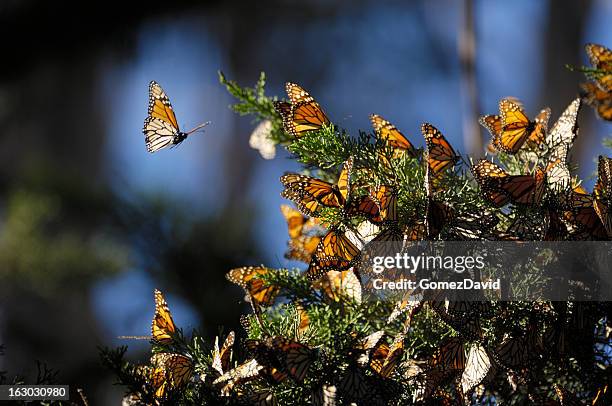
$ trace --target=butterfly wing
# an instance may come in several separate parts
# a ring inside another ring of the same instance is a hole
[[[152,337],[154,341],[163,344],[169,344],[173,342],[173,336],[176,332],[176,328],[170,311],[163,295],[157,288],[154,293],[155,301],[155,312],[152,324]]]
[[[454,165],[459,160],[458,156],[439,130],[429,123],[425,123],[421,125],[421,130],[426,142],[428,150],[428,165],[435,174],[439,173],[448,167]]]
[[[415,149],[408,139],[392,124],[379,115],[373,114],[369,116],[374,129],[381,139],[385,140],[389,146],[406,152],[411,156],[415,157],[416,153]]]
[[[180,130],[170,101],[166,94],[159,84],[151,80],[149,87],[149,98],[148,115],[144,123],[143,132],[145,136],[146,147],[149,152],[155,152],[166,147],[179,142],[176,137],[180,136]]]
[[[298,211],[287,205],[282,204],[281,207],[281,211],[287,223],[288,231],[290,238],[294,239],[301,236],[303,227],[307,220],[308,219]]]
[[[280,289],[278,286],[269,283],[263,279],[264,275],[268,274],[274,270],[264,267],[242,267],[240,268],[232,269],[226,276],[228,280],[242,287],[248,293],[250,297],[257,305],[264,306],[270,306],[274,301]]]
[[[275,110],[281,115],[285,131],[296,137],[300,137],[308,132],[319,130],[322,126],[330,123],[328,118],[319,105],[305,90],[298,85],[293,83],[286,83],[286,90],[291,103],[281,102],[275,102]]]
[[[327,271],[334,270],[338,271],[345,270],[351,267],[358,258],[360,253],[359,249],[351,241],[344,233],[338,230],[330,230],[323,238],[317,247],[313,256],[306,274],[311,281],[319,280]]]
[[[520,104],[513,100],[507,98],[500,101],[499,106],[502,128],[499,136],[495,141],[495,145],[498,150],[513,154],[517,152],[529,137],[531,132],[530,129],[531,125],[529,120]]]

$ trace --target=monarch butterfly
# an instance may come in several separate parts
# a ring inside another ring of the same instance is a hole
[[[403,334],[398,334],[398,335],[390,346],[384,343],[379,343],[377,347],[372,352],[370,362],[370,367],[381,376],[386,378],[390,376],[395,369],[402,357],[404,352],[404,338]]]
[[[228,369],[231,357],[232,347],[234,343],[235,339],[235,334],[232,330],[226,338],[220,350],[219,347],[219,339],[218,335],[215,339],[215,343],[213,353],[213,357],[212,368],[215,369],[221,376]]]
[[[578,133],[577,118],[581,105],[581,100],[578,98],[571,102],[562,114],[546,137],[546,144],[550,150],[548,161],[547,174],[547,183],[551,191],[556,194],[569,190],[571,186],[571,175],[567,166],[567,159],[568,153]]]
[[[464,370],[466,363],[466,355],[463,341],[457,337],[452,337],[445,340],[430,360],[430,366],[441,371],[460,371]]]
[[[288,82],[285,87],[291,103],[279,101],[275,102],[274,106],[276,110],[281,116],[284,128],[286,132],[298,138],[311,131],[317,131],[323,126],[331,123],[328,118],[319,105],[310,94],[298,85],[293,83]]]
[[[295,307],[296,314],[295,327],[295,335],[298,339],[302,338],[309,329],[310,325],[310,318],[305,308],[299,303]]]
[[[571,208],[563,213],[564,219],[577,228],[576,232],[572,235],[580,240],[587,239],[594,239],[598,240],[607,239],[607,232],[601,220],[596,211],[593,197],[581,186],[576,186],[571,193]]]
[[[476,343],[471,347],[467,356],[466,364],[460,380],[463,394],[468,394],[488,376],[492,368],[492,362],[487,350],[481,345]]]
[[[527,340],[525,337],[512,337],[506,336],[496,349],[496,354],[498,361],[508,368],[512,369],[524,366],[529,360],[529,350]]]
[[[612,237],[612,158],[607,158],[603,156],[599,156],[598,165],[598,179],[593,192],[594,196],[594,208],[602,223],[609,237]]]
[[[334,302],[339,302],[348,299],[360,303],[362,298],[362,286],[359,278],[351,268],[345,271],[336,271],[332,270],[328,271],[315,283],[312,284],[314,288],[321,289],[328,299]]]
[[[176,327],[166,301],[161,291],[157,290],[154,291],[155,303],[155,311],[152,323],[152,337],[155,342],[162,344],[171,344],[173,341],[173,337],[176,332]]]
[[[589,43],[585,45],[585,49],[589,58],[591,64],[596,70],[607,71],[600,73],[594,75],[597,83],[601,89],[609,92],[612,91],[612,51],[606,47],[598,44]]]
[[[580,94],[587,104],[594,108],[601,119],[609,121],[612,121],[612,90],[605,91],[601,89],[595,83],[590,82],[581,84],[581,92]]]
[[[427,159],[429,167],[436,175],[448,167],[454,165],[458,162],[459,158],[452,147],[447,141],[439,130],[429,123],[423,123],[421,127],[421,131],[425,139],[427,147]]]
[[[344,375],[339,384],[339,388],[344,395],[359,399],[363,399],[373,388],[367,383],[365,374],[361,368],[354,364],[351,364],[346,370]]]
[[[258,377],[265,367],[259,364],[256,359],[252,359],[228,371],[214,381],[212,385],[225,384],[221,390],[222,395],[227,396],[233,389],[237,385],[248,381]]]
[[[256,305],[264,306],[270,306],[274,301],[280,289],[278,286],[269,283],[265,281],[264,276],[274,272],[272,269],[264,267],[254,267],[244,267],[233,269],[225,275],[230,282],[240,285],[248,294],[250,298],[254,301]]]
[[[499,103],[499,107],[500,115],[492,115],[482,116],[479,120],[480,124],[488,130],[493,137],[492,144],[498,150],[508,153],[515,154],[527,142],[532,145],[538,145],[544,140],[551,112],[549,108],[542,109],[536,117],[534,121],[530,121],[526,115],[519,101],[508,98],[504,98]]]
[[[171,103],[165,92],[157,82],[151,81],[149,85],[149,98],[148,115],[144,122],[143,132],[145,136],[145,141],[147,150],[152,153],[171,145],[177,145],[184,141],[189,135],[199,130],[211,122],[202,123],[191,130],[187,132],[180,131]]]
[[[158,353],[152,356],[151,361],[153,368],[151,383],[155,391],[155,398],[165,398],[168,388],[175,389],[180,388],[190,380],[194,370],[194,365],[191,359],[183,355],[172,353]]]
[[[523,205],[536,205],[541,202],[545,189],[546,173],[538,168],[534,175],[510,175],[497,165],[489,161],[481,159],[477,164],[473,166],[472,170],[477,181],[481,187],[484,197],[500,208],[510,202]]]
[[[389,146],[393,147],[396,152],[400,155],[407,152],[412,157],[416,157],[416,150],[407,138],[391,123],[380,116],[375,114],[369,116],[374,129],[381,139],[386,141]]]
[[[293,201],[297,204],[299,210],[306,215],[316,217],[319,213],[321,206],[332,207],[343,207],[347,200],[350,189],[350,173],[352,169],[352,157],[345,162],[336,185],[316,178],[292,173],[282,176],[280,179],[285,188],[281,196]]]
[[[360,251],[343,232],[337,229],[333,229],[326,234],[320,242],[313,256],[306,274],[311,281],[319,280],[327,271],[334,270],[340,271],[350,268],[359,258]]]
[[[248,350],[252,352],[261,363],[267,366],[278,367],[281,371],[285,372],[295,380],[299,382],[304,379],[312,362],[315,360],[315,352],[308,346],[281,336],[277,336],[262,340],[248,340],[244,343]]]

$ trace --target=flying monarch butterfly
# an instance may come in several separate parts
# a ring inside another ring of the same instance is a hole
[[[343,232],[338,229],[333,229],[326,234],[320,242],[313,256],[306,274],[311,281],[319,280],[327,271],[333,270],[340,271],[350,268],[359,258],[360,251],[350,239]]]
[[[408,139],[392,124],[379,115],[373,114],[369,116],[374,129],[381,139],[386,141],[387,144],[395,149],[399,154],[408,153],[412,158],[417,156],[415,149]]]
[[[594,208],[602,223],[609,237],[612,237],[612,158],[608,158],[603,156],[599,156],[598,167],[598,179],[593,192],[594,196],[593,205],[594,203]]]
[[[596,70],[606,71],[594,75],[597,83],[601,89],[609,92],[612,91],[612,51],[606,47],[598,44],[589,43],[585,45],[585,49],[589,58],[591,64]]]
[[[298,85],[293,83],[288,82],[285,87],[291,103],[277,101],[274,105],[276,110],[281,116],[283,122],[283,126],[286,132],[298,138],[309,132],[319,130],[322,126],[330,124],[330,121],[319,105],[310,94]]]
[[[280,336],[276,336],[261,340],[248,340],[244,343],[248,350],[254,354],[255,358],[264,365],[277,368],[286,373],[296,381],[301,382],[305,377],[311,364],[315,358],[314,350],[306,345],[290,339]]]
[[[534,121],[530,121],[519,102],[510,98],[505,98],[500,101],[499,106],[500,115],[492,115],[482,116],[478,122],[489,131],[493,137],[492,144],[496,149],[507,153],[514,154],[527,142],[531,145],[539,145],[544,141],[551,112],[549,108],[542,109],[536,117]]]
[[[352,157],[345,162],[336,185],[319,179],[308,176],[291,173],[283,176],[279,179],[286,189],[280,195],[295,202],[301,212],[309,216],[317,217],[322,206],[329,207],[343,207],[347,200],[350,189],[350,175],[352,168]]]
[[[263,276],[271,274],[274,270],[264,267],[254,267],[250,266],[246,267],[236,268],[227,273],[226,276],[228,280],[242,287],[248,294],[251,300],[257,305],[266,307],[271,305],[274,301],[279,292],[280,288],[278,286],[268,283]]]
[[[541,202],[545,189],[546,173],[542,170],[538,168],[534,175],[510,175],[497,165],[487,160],[480,160],[477,164],[473,166],[472,170],[477,181],[481,187],[485,198],[500,208],[510,202],[523,205],[536,205]]]
[[[232,347],[234,343],[235,339],[235,334],[232,330],[226,338],[220,350],[219,347],[219,339],[218,335],[215,339],[215,343],[213,353],[213,357],[212,368],[216,370],[222,376],[228,369],[231,359]]]
[[[465,369],[466,361],[466,354],[463,341],[457,337],[449,337],[440,346],[429,362],[430,366],[441,371],[461,371]]]
[[[403,334],[398,334],[398,335],[390,346],[384,343],[379,343],[375,349],[371,352],[370,366],[373,370],[383,377],[388,378],[398,365],[404,353],[404,338]]]
[[[332,270],[328,271],[315,283],[313,283],[313,287],[317,289],[321,289],[327,298],[334,302],[339,302],[348,299],[360,303],[362,298],[362,286],[359,278],[351,268],[345,271],[336,271]]]
[[[462,391],[464,395],[469,395],[474,389],[478,385],[491,373],[492,365],[492,361],[488,352],[484,347],[477,343],[470,348],[468,353],[465,368],[462,374],[460,382]]]
[[[176,333],[176,327],[166,301],[161,291],[157,290],[154,291],[155,303],[155,311],[152,323],[152,337],[155,342],[162,344],[170,344],[173,342],[174,338],[173,338]]]
[[[227,396],[233,389],[237,385],[249,381],[259,376],[265,367],[258,363],[257,359],[251,359],[228,371],[214,381],[213,380],[213,385],[217,385],[225,383],[221,390],[222,395]]]
[[[207,122],[199,125],[187,132],[180,131],[176,117],[169,99],[164,91],[157,82],[151,81],[149,85],[149,98],[148,115],[144,122],[143,132],[145,136],[145,141],[147,150],[152,153],[169,146],[177,145],[184,141],[189,135],[199,130],[211,122]]]
[[[612,90],[604,91],[594,83],[590,82],[581,84],[581,96],[585,101],[589,105],[595,109],[599,117],[604,120],[612,121]]]
[[[194,370],[194,365],[192,360],[188,357],[180,354],[172,353],[157,353],[152,356],[151,363],[154,369],[152,373],[151,382],[154,389],[156,398],[165,398],[169,389],[173,390],[181,388],[190,380]]]
[[[448,167],[454,165],[458,162],[459,158],[452,147],[437,128],[428,123],[423,123],[421,127],[421,131],[425,139],[427,147],[427,159],[429,167],[433,172],[434,174],[438,174]]]

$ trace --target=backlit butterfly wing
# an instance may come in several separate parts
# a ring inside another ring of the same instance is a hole
[[[177,389],[182,387],[190,380],[194,370],[194,365],[191,359],[181,354],[169,353],[157,353],[151,357],[151,363],[154,368],[152,376],[152,383],[155,390],[155,396],[158,398],[165,398],[168,388]]]
[[[422,123],[421,130],[426,142],[428,150],[428,165],[435,174],[439,173],[448,167],[454,165],[459,160],[459,156],[455,152],[451,145],[447,141],[439,130],[429,123]]]
[[[373,114],[369,116],[373,127],[380,138],[386,141],[388,145],[403,152],[407,152],[410,156],[415,157],[416,153],[415,149],[408,139],[392,124],[379,115]]]
[[[529,120],[520,104],[513,100],[507,98],[500,100],[499,107],[502,127],[499,136],[494,140],[494,144],[497,149],[512,154],[516,153],[530,136],[536,125]]]
[[[286,258],[303,262],[308,263],[310,262],[315,251],[320,242],[322,237],[318,236],[300,236],[299,238],[293,239],[288,242],[288,249],[285,255]]]
[[[337,184],[338,189],[342,197],[345,203],[349,198],[350,193],[351,189],[351,177],[353,165],[353,158],[349,157],[347,161],[344,163],[343,168],[339,176]]]
[[[604,226],[596,212],[594,206],[594,199],[583,187],[579,186],[574,188],[571,195],[571,209],[564,213],[564,219],[576,227],[577,231],[573,233],[575,237],[577,236],[579,240],[588,239],[592,239],[599,240],[607,238],[607,233]]]
[[[348,299],[360,303],[362,299],[362,288],[360,280],[352,269],[344,271],[335,271],[333,270],[326,272],[324,276],[319,280],[313,283],[314,288],[321,289],[328,299],[335,302],[339,302]]]
[[[215,340],[215,344],[213,354],[213,359],[212,366],[221,376],[228,369],[230,361],[232,349],[235,339],[235,334],[232,330],[226,338],[221,349],[219,349],[219,337],[217,336]]]
[[[480,160],[472,169],[476,179],[481,187],[484,196],[496,206],[501,207],[510,202],[517,204],[530,205],[540,204],[545,190],[546,173],[539,168],[534,175],[509,175],[503,169],[491,162],[486,160]]]
[[[479,118],[480,125],[487,129],[492,136],[492,140],[487,149],[492,153],[496,152],[495,146],[498,142],[498,139],[501,133],[502,125],[501,116],[497,115],[486,115]]]
[[[240,268],[232,269],[226,276],[228,280],[242,287],[248,293],[250,298],[258,305],[265,306],[270,306],[274,301],[280,289],[279,287],[272,284],[270,284],[263,279],[264,275],[269,274],[274,271],[272,269],[264,267],[242,267]]]
[[[177,144],[183,141],[187,136],[181,132],[169,99],[164,91],[158,83],[151,81],[149,85],[149,97],[148,116],[145,120],[143,131],[145,138],[146,147],[149,152],[155,152],[170,145]]]
[[[293,239],[299,237],[302,233],[302,229],[304,225],[308,219],[304,216],[298,211],[287,205],[282,204],[281,206],[281,211],[287,223],[289,236]]]
[[[581,96],[585,101],[588,104],[595,109],[600,118],[608,121],[612,121],[612,91],[607,91],[600,89],[595,83],[590,82],[581,84]]]
[[[404,336],[400,333],[394,340],[390,347],[381,342],[374,350],[371,355],[370,365],[373,370],[383,377],[388,378],[399,363],[404,353]]]
[[[322,126],[331,123],[318,103],[302,88],[298,85],[293,83],[286,83],[286,91],[290,99],[291,103],[281,102],[275,102],[275,110],[281,115],[285,131],[296,137],[300,137],[308,132],[319,130]]]
[[[259,364],[256,359],[252,359],[230,370],[212,382],[215,385],[226,383],[221,390],[222,395],[228,395],[236,385],[243,383],[258,377],[265,367]]]
[[[316,280],[322,277],[325,272],[332,270],[340,271],[350,268],[358,258],[360,253],[359,248],[341,231],[336,229],[328,232],[322,239],[317,248],[307,271],[307,275],[310,280]]]
[[[578,97],[567,107],[546,137],[545,141],[550,151],[548,161],[548,165],[546,170],[547,176],[547,182],[551,191],[556,194],[569,191],[571,188],[571,175],[567,163],[567,157],[570,149],[578,133],[577,118],[581,105],[581,101]]]
[[[173,342],[173,336],[176,332],[176,328],[171,315],[170,311],[162,293],[156,289],[154,293],[155,301],[155,312],[152,324],[152,337],[154,341],[163,344],[169,344]]]
[[[539,114],[535,118],[535,128],[528,137],[527,142],[529,145],[536,146],[540,145],[545,139],[548,129],[549,120],[551,115],[551,109],[547,107],[541,110]]]
[[[604,226],[609,237],[612,237],[612,158],[607,158],[603,156],[599,156],[598,169],[598,179],[594,189],[594,208]]]
[[[590,61],[594,68],[608,72],[600,73],[595,75],[596,80],[601,89],[609,92],[612,91],[612,51],[604,46],[590,43],[591,44],[586,44],[585,48]]]
[[[471,347],[466,360],[466,366],[461,377],[461,386],[463,394],[468,394],[488,376],[492,367],[492,361],[486,349],[481,345],[476,343]]]
[[[460,371],[464,370],[466,363],[466,354],[463,341],[457,337],[452,337],[447,339],[443,342],[430,361],[430,366],[442,371]]]

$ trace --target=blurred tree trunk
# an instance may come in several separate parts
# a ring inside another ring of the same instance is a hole
[[[549,105],[552,110],[551,125],[555,122],[564,109],[578,94],[578,82],[585,80],[581,73],[572,72],[565,68],[566,63],[577,67],[582,65],[585,55],[583,46],[585,41],[584,35],[592,7],[592,0],[577,1],[573,0],[558,0],[548,2],[547,18],[546,25],[543,30],[545,36],[543,46],[543,61],[536,60],[532,63],[544,63],[542,87],[540,93],[540,106]],[[581,129],[581,135],[577,138],[572,153],[573,161],[590,162],[590,158],[580,159],[586,147],[585,136],[591,133],[594,115],[583,105],[583,112],[579,118]]]

